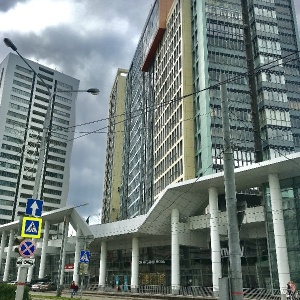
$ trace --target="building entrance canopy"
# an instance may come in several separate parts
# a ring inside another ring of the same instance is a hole
[[[44,213],[41,218],[43,219],[43,223],[48,222],[50,226],[51,225],[56,224],[63,223],[66,217],[68,217],[68,221],[72,226],[74,228],[80,228],[81,231],[83,236],[86,237],[92,238],[92,233],[89,226],[88,225],[78,213],[75,207],[65,207],[50,212]],[[5,231],[8,232],[11,230],[19,230],[20,225],[20,221],[18,220],[13,222],[5,224],[0,226],[0,234]]]
[[[132,235],[144,237],[148,240],[150,235],[162,236],[170,236],[171,228],[171,212],[175,207],[180,213],[180,218],[185,219],[194,216],[202,214],[204,210],[209,204],[209,188],[216,188],[219,195],[225,193],[224,180],[224,172],[209,175],[170,185],[164,190],[147,214],[130,219],[104,224],[89,226],[95,238],[94,244],[100,239],[107,239],[112,240],[118,245],[122,239],[123,242]],[[255,187],[259,187],[268,182],[268,174],[278,174],[279,180],[296,177],[299,176],[300,152],[286,156],[266,161],[235,169],[235,174],[236,188],[237,192],[246,190]]]

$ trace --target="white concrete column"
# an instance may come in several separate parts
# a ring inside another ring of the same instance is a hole
[[[66,251],[66,245],[68,237],[68,234],[69,222],[67,219],[65,224],[64,231],[63,233],[64,237],[62,240],[62,254],[61,267],[60,280],[59,284],[62,285],[63,285],[64,279],[64,269],[65,265]]]
[[[33,275],[34,266],[32,266],[28,268],[27,278],[27,282],[31,282]]]
[[[25,285],[25,281],[27,272],[27,268],[25,267],[19,267],[18,274],[18,284],[17,284],[15,300],[22,300],[23,298]]]
[[[17,278],[16,280],[19,282],[20,278],[20,272],[22,268],[20,267],[18,267]]]
[[[132,242],[132,255],[131,274],[131,292],[135,293],[138,292],[138,287],[139,287],[138,283],[139,267],[139,241],[137,237],[133,237]]]
[[[282,204],[282,198],[278,174],[269,174],[268,178],[269,180],[270,194],[272,210],[272,217],[273,223],[276,254],[278,271],[279,283],[282,296],[286,289],[287,283],[290,279],[290,272],[289,267],[287,250],[286,235],[283,215]]]
[[[101,289],[105,287],[106,272],[107,256],[107,243],[106,241],[102,241],[101,244],[100,262],[99,273],[99,289]]]
[[[219,294],[219,280],[222,276],[221,269],[221,250],[220,243],[219,228],[219,224],[218,195],[217,190],[214,186],[209,189],[209,200],[210,222],[211,247],[212,270],[213,293],[216,298]]]
[[[1,239],[0,252],[0,272],[2,268],[2,260],[4,256],[4,251],[6,243],[7,237],[7,233],[8,232],[4,231],[3,230]]]
[[[33,276],[34,266],[32,266],[28,268],[27,277],[26,282],[31,282]],[[32,238],[32,241],[35,242],[35,239]],[[32,256],[33,258],[35,257],[33,256]]]
[[[13,245],[14,237],[14,230],[12,229],[10,230],[9,241],[7,251],[5,267],[4,271],[3,282],[7,282],[8,280],[9,274],[9,270],[11,257]]]
[[[40,264],[38,278],[41,279],[45,277],[45,276],[46,256],[48,247],[49,231],[49,222],[50,221],[46,220],[44,226],[43,240],[42,242],[41,257]]]
[[[81,243],[81,237],[82,233],[79,227],[78,229],[77,227],[76,236],[75,252],[74,259],[74,264],[73,281],[77,284],[79,284],[79,263],[80,259]]]
[[[179,238],[178,233],[179,235],[179,212],[176,208],[172,210],[171,219],[171,280],[172,294],[178,295],[180,290],[180,255]]]

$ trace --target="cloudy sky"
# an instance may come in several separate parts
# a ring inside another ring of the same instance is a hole
[[[103,128],[100,133],[90,134],[74,140],[72,159],[70,191],[68,201],[68,205],[90,204],[79,209],[80,213],[85,217],[92,215],[92,219],[97,220],[94,216],[100,213],[102,196],[106,145],[106,119],[108,115],[108,101],[117,68],[128,68],[130,64],[138,41],[147,17],[154,0],[0,0],[0,30],[1,42],[5,36],[10,38],[24,57],[46,65],[80,80],[80,88],[98,87],[101,91],[100,95],[94,96],[82,93],[78,95],[77,114],[77,124],[98,121],[90,125],[77,127],[75,136],[79,137],[83,133]],[[0,43],[0,62],[4,59],[11,49]],[[300,19],[300,0],[295,0],[297,12]]]
[[[0,0],[0,61],[2,61],[10,51],[2,41],[6,37],[10,38],[24,57],[56,69],[80,80],[80,88],[84,89],[92,87],[98,87],[101,91],[98,97],[83,93],[78,94],[76,123],[80,124],[105,119],[90,125],[77,127],[75,137],[81,136],[81,132],[87,132],[103,128],[102,133],[94,133],[74,140],[72,156],[71,178],[69,195],[67,204],[71,205],[90,204],[79,209],[80,213],[85,217],[92,215],[92,221],[97,222],[97,216],[100,212],[102,196],[106,145],[106,131],[108,112],[108,101],[113,82],[118,68],[129,68],[135,49],[147,17],[154,0]]]

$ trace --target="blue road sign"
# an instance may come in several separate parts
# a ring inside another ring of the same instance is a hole
[[[41,234],[42,224],[42,218],[28,217],[23,217],[21,233],[22,238],[23,237],[40,238]]]
[[[26,207],[25,214],[30,216],[39,217],[42,215],[43,209],[43,200],[32,199],[28,198],[27,201]]]
[[[33,256],[36,250],[36,244],[31,240],[25,240],[21,242],[19,246],[19,252],[21,256],[25,257],[29,257]]]
[[[90,251],[85,250],[81,250],[80,255],[80,262],[83,263],[89,263],[90,261],[90,255],[91,257]]]

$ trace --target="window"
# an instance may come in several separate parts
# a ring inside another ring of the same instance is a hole
[[[47,163],[47,168],[50,168],[62,171],[64,171],[64,167],[59,165],[56,165],[51,163]]]
[[[33,71],[26,68],[22,67],[18,65],[16,65],[16,69],[25,73],[29,74],[33,74]]]
[[[56,195],[61,196],[62,192],[61,191],[45,188],[43,190],[44,193]]]
[[[12,204],[13,202],[9,200],[0,199],[0,205],[8,206],[12,206]]]
[[[55,153],[61,154],[62,155],[66,155],[66,151],[64,150],[59,149],[51,147],[49,147],[49,151]]]
[[[6,123],[17,127],[24,128],[25,128],[25,123],[24,123],[10,119],[7,118],[6,121]]]
[[[15,192],[11,191],[7,191],[7,190],[0,189],[0,195],[8,196],[13,197],[15,196]]]
[[[31,83],[32,81],[32,77],[29,77],[19,73],[15,72],[14,75],[16,77],[22,79]]]
[[[54,121],[64,124],[69,125],[69,121],[59,118],[54,116],[53,118],[53,122]]]
[[[24,88],[31,90],[31,85],[26,84],[17,80],[13,80],[13,84],[17,85]]]
[[[58,95],[56,95],[55,98],[55,100],[58,100],[64,102],[68,104],[71,104],[72,102],[72,100],[66,98]]]
[[[70,112],[71,108],[72,107],[56,102],[55,102],[54,106],[57,107],[67,110],[69,110]]]
[[[4,180],[0,180],[0,186],[3,186],[14,187],[12,188],[16,187],[16,183],[14,182],[12,182]]]
[[[16,155],[9,154],[4,152],[2,152],[0,153],[0,157],[1,157],[12,160],[19,161],[20,161],[20,157]]]
[[[43,199],[44,201],[49,203],[60,204],[61,200],[59,199],[51,198],[47,197],[43,197]]]
[[[0,161],[0,166],[6,169],[18,169],[19,167],[19,165],[13,164],[6,161]]]
[[[3,140],[11,142],[18,144],[23,144],[23,141],[22,140],[18,138],[5,135],[3,136]]]
[[[50,155],[48,155],[48,160],[51,160],[63,163],[65,163],[65,159],[63,158]]]
[[[18,89],[14,87],[12,87],[12,92],[17,93],[17,94],[29,97],[31,96],[31,94],[22,90]]]
[[[61,174],[53,172],[46,171],[46,176],[56,178],[63,179],[63,174]]]
[[[50,75],[54,75],[54,72],[50,70],[48,70],[42,67],[39,67],[39,70]]]
[[[45,184],[53,186],[62,187],[63,183],[62,182],[58,182],[50,180],[47,180],[46,178],[45,183]]]
[[[0,176],[12,178],[17,178],[18,176],[18,174],[5,171],[1,171],[0,169]]]
[[[26,112],[28,112],[28,108],[20,105],[15,104],[10,102],[9,105],[10,108],[24,112],[28,113]],[[24,119],[24,115],[20,115],[21,117],[19,118]],[[19,117],[18,114],[14,113],[17,115],[14,115],[18,118]],[[25,119],[27,119],[27,116],[25,116]]]
[[[21,152],[21,147],[15,146],[14,146],[7,144],[3,143],[1,148],[7,150],[8,150],[19,153]]]

